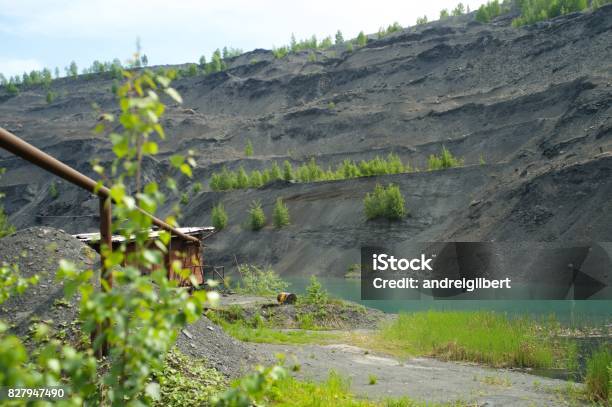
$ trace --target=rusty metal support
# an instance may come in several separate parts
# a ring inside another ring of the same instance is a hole
[[[84,189],[101,197],[106,198],[110,197],[110,190],[106,187],[102,186],[98,188],[97,182],[51,156],[47,154],[4,129],[0,126],[0,146],[18,156]],[[199,244],[200,242],[197,238],[185,234],[179,231],[170,225],[139,208],[140,211],[151,218],[154,225],[186,240],[192,241]]]
[[[100,245],[101,271],[101,279],[105,280],[108,286],[101,289],[110,289],[113,283],[112,278],[112,274],[106,266],[105,262],[106,258],[105,254],[106,250],[112,251],[112,217],[110,200],[106,198],[101,197],[99,198],[100,212]]]

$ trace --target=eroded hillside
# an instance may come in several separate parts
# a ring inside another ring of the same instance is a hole
[[[612,4],[592,12],[571,14],[524,28],[510,27],[510,18],[500,18],[490,24],[476,23],[471,15],[404,29],[381,39],[371,38],[366,46],[349,53],[343,45],[316,52],[316,59],[307,50],[277,60],[270,51],[256,50],[232,59],[226,71],[204,76],[182,78],[174,84],[185,100],[182,106],[170,106],[163,124],[170,136],[156,162],[146,162],[147,177],[160,178],[169,171],[168,156],[194,149],[199,165],[192,182],[203,182],[204,190],[192,195],[183,209],[185,225],[209,224],[212,205],[222,200],[229,214],[229,227],[208,241],[207,258],[214,264],[232,264],[235,255],[242,261],[273,264],[281,273],[324,272],[342,275],[350,264],[358,262],[359,245],[388,240],[612,240]],[[110,89],[113,81],[101,75],[88,79],[59,79],[51,85],[59,97],[48,105],[42,87],[29,89],[12,98],[0,91],[0,125],[89,175],[91,158],[110,158],[109,141],[91,133],[97,119],[91,104],[95,102],[105,110],[116,109]],[[0,151],[0,166],[8,169],[0,181],[7,211],[17,226],[50,225],[75,233],[97,229],[97,198],[57,180],[52,194],[52,177],[24,161]],[[268,167],[272,161],[302,163],[314,156],[322,166],[336,165],[346,159],[363,160],[394,152],[421,172],[358,179],[301,184],[278,182],[259,189],[211,193],[208,184],[211,173],[223,167],[252,169]],[[398,183],[411,215],[400,222],[365,221],[362,198],[378,183]],[[244,228],[249,202],[260,199],[268,215],[278,196],[286,200],[291,214],[291,226],[276,231],[271,225],[256,233]],[[440,150],[443,145],[465,160],[464,168],[425,172],[427,156]],[[243,150],[250,139],[254,146],[254,156],[246,158]]]

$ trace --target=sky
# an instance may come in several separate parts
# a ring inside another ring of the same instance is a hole
[[[133,55],[139,37],[143,54],[147,55],[150,65],[195,62],[204,54],[209,59],[214,50],[225,46],[250,50],[257,48],[270,48],[287,44],[292,33],[299,39],[310,37],[314,34],[320,39],[341,29],[345,39],[353,38],[362,30],[366,33],[376,33],[379,28],[397,21],[403,26],[414,25],[417,17],[427,15],[430,21],[438,18],[440,9],[452,9],[458,1],[437,0],[419,1],[363,0],[339,1],[310,0],[306,2],[273,0],[264,1],[234,0],[209,1],[201,0],[0,0],[0,73],[9,76],[36,69],[59,67],[61,71],[74,60],[80,68],[89,67],[94,60],[110,61],[116,57],[125,62]],[[473,10],[485,1],[462,1]]]

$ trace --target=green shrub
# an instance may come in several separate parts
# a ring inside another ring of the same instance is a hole
[[[451,14],[454,16],[459,16],[464,14],[465,12],[465,6],[462,4],[464,3],[458,3],[456,7],[452,10]]]
[[[253,156],[253,146],[251,140],[248,140],[246,145],[244,153],[246,157],[250,157]]]
[[[265,268],[258,267],[254,265],[244,264],[238,266],[238,270],[240,277],[240,285],[237,290],[242,294],[259,295],[274,295],[285,290],[288,286],[273,269],[269,267]]]
[[[346,51],[350,53],[351,52],[353,52],[354,46],[353,48],[353,43],[349,41],[348,43],[347,41]]]
[[[290,219],[289,212],[288,208],[281,198],[277,198],[273,211],[273,223],[276,228],[282,228],[282,227],[290,224]]]
[[[606,403],[611,399],[612,387],[611,383],[612,379],[612,352],[606,348],[602,348],[594,353],[587,361],[587,371],[585,381],[588,396],[594,401]]]
[[[258,188],[264,185],[264,182],[262,174],[259,170],[255,170],[251,172],[249,179],[249,185],[253,188]]]
[[[475,19],[480,22],[486,23],[503,13],[509,12],[510,8],[509,4],[505,2],[500,4],[499,0],[494,0],[492,1],[488,1],[487,3],[480,6],[476,13]]]
[[[59,194],[56,183],[55,181],[52,181],[49,189],[49,193],[52,199],[56,200],[59,196]]]
[[[201,182],[195,182],[192,188],[192,192],[195,194],[197,194],[201,192],[203,188],[203,186]]]
[[[371,373],[368,377],[368,384],[371,385],[375,385],[377,382],[377,376],[372,374]]]
[[[55,99],[56,97],[56,93],[51,91],[48,91],[46,95],[46,100],[47,104],[51,104]]]
[[[302,301],[303,303],[315,305],[322,306],[326,305],[329,301],[329,295],[327,291],[323,287],[315,275],[310,277],[310,284],[306,289],[306,293]]]
[[[357,38],[357,44],[361,47],[365,46],[367,43],[368,38],[367,37],[363,32],[364,31],[360,31]]]
[[[513,26],[520,26],[534,23],[538,21],[549,19],[565,14],[577,11],[582,11],[588,7],[588,0],[521,0],[519,4],[521,12],[520,16],[513,20]]]
[[[14,96],[15,96],[19,94],[19,89],[17,85],[13,82],[9,82],[6,86],[6,90],[9,95]]]
[[[422,25],[428,23],[428,19],[426,15],[422,16],[424,17],[417,17],[416,24],[418,25]]]
[[[377,184],[373,192],[366,194],[364,201],[364,206],[366,217],[368,220],[382,217],[391,220],[397,220],[403,218],[407,213],[404,199],[398,186],[391,184],[386,187]]]
[[[246,172],[243,166],[240,166],[240,167],[236,176],[236,182],[235,187],[239,189],[244,189],[249,187],[250,185],[249,177]]]
[[[3,206],[0,204],[0,238],[7,236],[15,232],[15,226],[11,225],[7,215],[4,210]],[[2,168],[0,168],[0,176],[6,171]],[[0,193],[0,199],[4,196]],[[4,301],[0,298],[0,304]]]
[[[283,178],[283,175],[281,170],[279,166],[275,161],[272,165],[270,172],[270,181],[274,181],[279,180]]]
[[[449,18],[449,14],[448,9],[444,9],[440,11],[440,15],[439,18],[440,20],[444,20]]]
[[[15,232],[15,228],[10,222],[8,216],[5,212],[3,207],[1,205],[0,207],[0,238],[10,235]]]
[[[289,181],[293,180],[293,169],[291,164],[289,161],[285,160],[283,163],[283,178],[285,181]]]
[[[257,231],[263,228],[266,222],[266,218],[260,202],[254,200],[251,204],[249,211],[249,226],[251,230]]]
[[[228,216],[226,212],[222,203],[218,203],[217,205],[213,206],[211,217],[213,227],[218,230],[222,230],[227,226],[228,220]]]
[[[428,171],[437,170],[458,167],[463,165],[463,159],[459,159],[453,156],[451,152],[443,146],[442,150],[440,155],[430,155],[428,162]]]
[[[272,51],[273,54],[276,59],[281,59],[288,55],[289,49],[289,48],[285,46],[284,46],[277,48],[273,48]]]

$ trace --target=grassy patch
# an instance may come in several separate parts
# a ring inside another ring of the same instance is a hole
[[[587,362],[587,371],[585,383],[586,384],[587,396],[594,401],[607,403],[611,399],[610,395],[612,390],[611,381],[612,383],[612,352],[608,349],[602,348],[591,356]]]
[[[463,404],[452,404],[422,403],[408,398],[394,399],[389,399],[381,401],[375,401],[360,399],[350,392],[350,380],[343,377],[334,371],[330,371],[328,379],[322,383],[318,383],[310,381],[299,381],[293,378],[288,377],[274,384],[267,397],[271,405],[280,406],[323,406],[346,407],[407,407],[428,406],[432,407],[441,406],[462,406]]]
[[[231,336],[239,340],[247,342],[281,344],[298,344],[321,343],[329,343],[334,341],[338,336],[331,333],[303,331],[305,330],[284,331],[270,327],[268,322],[263,319],[259,314],[247,319],[240,313],[234,315],[230,313],[221,311],[208,311],[206,315],[213,321],[220,325]]]
[[[377,337],[368,339],[374,348],[398,354],[411,355],[428,355],[447,360],[462,360],[476,362],[498,367],[508,366],[519,367],[551,367],[566,363],[562,355],[569,353],[569,345],[564,342],[556,342],[542,334],[541,326],[527,318],[510,318],[505,315],[492,312],[447,312],[430,311],[408,314],[400,314],[396,320],[383,328]]]

